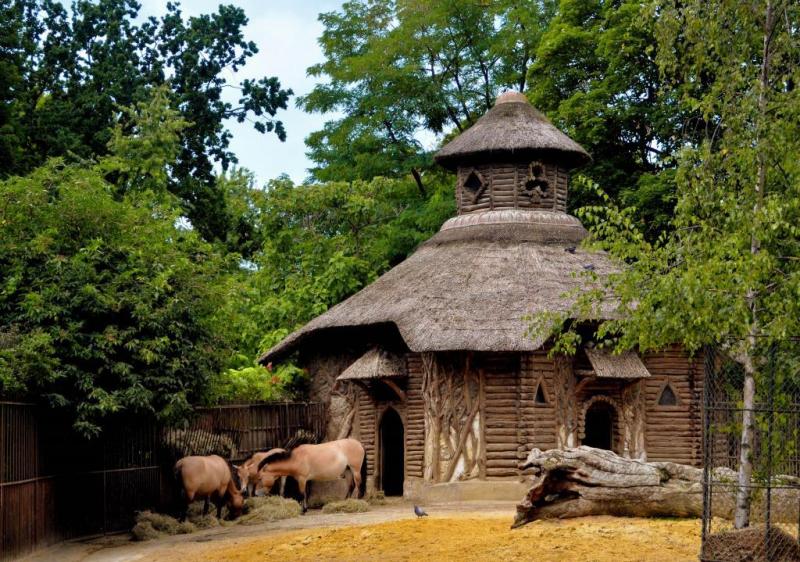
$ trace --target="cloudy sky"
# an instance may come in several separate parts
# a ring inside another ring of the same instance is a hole
[[[280,142],[274,134],[263,135],[254,130],[251,123],[228,122],[228,126],[232,132],[231,149],[239,157],[240,165],[254,171],[260,185],[284,172],[297,182],[305,178],[310,164],[305,155],[304,138],[311,132],[320,128],[326,117],[317,114],[309,115],[295,107],[296,96],[310,92],[316,79],[306,77],[306,68],[324,59],[317,41],[323,29],[317,19],[318,13],[336,10],[342,5],[341,0],[223,0],[242,7],[249,18],[249,23],[245,30],[245,38],[255,42],[260,50],[230,82],[237,83],[245,78],[256,78],[264,76],[278,76],[283,88],[291,88],[296,95],[290,100],[289,109],[278,113],[287,130],[287,142]],[[215,12],[221,0],[184,0],[180,5],[186,16]],[[158,16],[164,13],[165,2],[161,0],[142,0],[141,16]]]

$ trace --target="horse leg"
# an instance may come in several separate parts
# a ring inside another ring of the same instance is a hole
[[[189,506],[193,499],[193,497],[188,494],[184,493],[182,499],[181,510],[179,516],[179,521],[183,522],[187,520]]]
[[[224,504],[223,497],[221,496],[217,496],[214,501],[217,509],[217,520],[221,519],[221,516],[222,508]]]
[[[359,498],[361,491],[361,473],[359,469],[358,471],[352,466],[350,466],[350,470],[352,474],[353,478],[353,488],[351,491],[351,497]]]
[[[307,485],[308,483],[306,479],[302,477],[297,478],[299,490],[302,496],[302,513],[306,514],[307,510]]]
[[[285,497],[285,494],[286,476],[281,476],[280,479],[280,488],[279,493],[280,497]]]
[[[347,466],[349,467],[345,470],[345,476],[348,480],[348,491],[345,498],[349,498],[353,497],[353,492],[355,488],[355,479],[354,474],[351,467]]]
[[[204,518],[207,514],[208,516],[209,508],[209,496],[206,496],[204,500],[203,514]]]

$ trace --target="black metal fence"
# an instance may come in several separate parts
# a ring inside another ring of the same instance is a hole
[[[66,539],[123,531],[131,528],[136,511],[167,508],[174,496],[171,468],[177,459],[188,454],[217,454],[235,461],[243,460],[256,451],[288,444],[302,432],[305,441],[320,441],[324,435],[324,406],[316,403],[299,403],[236,405],[197,409],[192,420],[181,427],[167,427],[147,418],[119,417],[106,424],[101,437],[88,441],[72,433],[67,422],[32,404],[0,401],[0,560],[10,559],[42,546]]]
[[[800,345],[794,340],[782,345],[772,347],[756,360],[755,403],[751,409],[744,409],[743,391],[745,380],[744,368],[727,353],[720,351],[707,351],[704,397],[704,503],[701,559],[708,561],[749,561],[800,560],[800,421]],[[752,464],[752,474],[749,479],[740,477],[742,432],[746,413],[753,419],[752,446],[750,454],[743,457]],[[734,523],[737,501],[744,497],[749,498],[749,521],[746,527],[737,529]]]

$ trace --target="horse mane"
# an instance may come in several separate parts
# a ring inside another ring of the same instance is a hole
[[[239,477],[238,471],[234,468],[232,462],[228,461],[227,463],[231,478],[235,485],[237,490],[241,489],[241,481]]]
[[[288,449],[275,452],[267,456],[259,462],[257,469],[259,471],[261,471],[265,465],[272,462],[276,462],[281,460],[285,460],[291,457],[293,449]]]

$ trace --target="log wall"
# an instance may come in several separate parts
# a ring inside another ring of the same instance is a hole
[[[525,458],[532,448],[538,448],[544,450],[556,448],[556,415],[554,398],[555,394],[554,383],[554,361],[547,357],[547,353],[543,351],[521,355],[520,384],[520,445],[523,449],[521,460]],[[541,383],[546,403],[542,404],[535,403],[535,395],[537,388]]]
[[[424,403],[422,393],[422,367],[420,355],[412,353],[407,355],[407,365],[409,377],[408,382],[406,411],[405,442],[406,446],[405,455],[406,466],[405,471],[406,478],[422,478],[423,474],[424,452]]]
[[[372,399],[369,393],[364,389],[359,389],[358,416],[358,438],[364,447],[367,461],[367,477],[374,487],[377,470],[377,457],[376,453],[377,437],[377,405]]]
[[[486,463],[485,474],[487,478],[514,476],[518,474],[518,466],[520,459],[526,457],[521,452],[523,438],[521,425],[525,423],[521,418],[520,369],[520,356],[516,354],[492,354],[481,357],[480,367],[483,371],[485,384],[484,411]],[[525,438],[527,442],[527,427],[525,427]]]
[[[495,163],[477,165],[473,167],[459,167],[457,173],[456,199],[459,214],[485,210],[508,208],[556,210],[566,212],[569,174],[566,169],[551,163],[538,163],[544,171],[543,177],[549,183],[542,195],[527,190],[524,185],[530,177],[530,163]],[[484,184],[477,193],[464,187],[464,183],[473,171],[483,179]]]
[[[648,461],[669,461],[697,466],[702,463],[702,421],[701,416],[703,376],[702,358],[691,359],[686,352],[676,346],[661,352],[648,354],[642,358],[652,376],[646,382],[646,444]],[[669,382],[678,398],[678,404],[674,406],[659,406],[658,401],[665,382]]]

